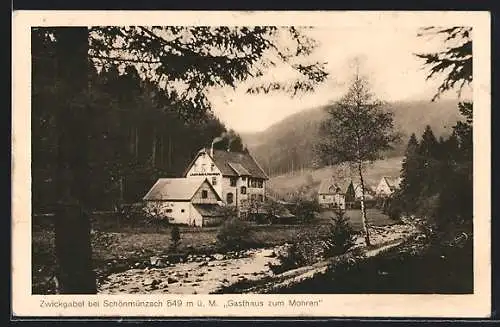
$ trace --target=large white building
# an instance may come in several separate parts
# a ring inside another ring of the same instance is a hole
[[[247,152],[243,153],[239,152],[232,152],[208,148],[202,148],[196,155],[188,166],[184,175],[185,178],[191,180],[202,180],[207,179],[217,193],[226,205],[236,206],[239,212],[245,212],[250,201],[254,201],[265,202],[266,184],[268,177],[253,157]]]

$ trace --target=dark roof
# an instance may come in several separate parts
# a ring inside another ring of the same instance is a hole
[[[150,201],[160,200],[167,201],[190,201],[201,185],[206,182],[212,189],[215,194],[217,194],[210,183],[205,180],[201,181],[199,179],[177,178],[160,178],[153,186],[143,198],[143,200]]]
[[[213,149],[213,158],[215,164],[224,176],[232,176],[236,177],[246,174],[251,177],[257,178],[268,179],[268,177],[263,170],[255,160],[249,153],[233,152]],[[210,149],[204,149],[206,148],[200,150],[196,156],[187,168],[185,173],[186,175],[194,162],[197,158],[199,154],[203,152],[210,155]]]
[[[221,206],[220,206],[216,204],[192,204],[195,208],[200,214],[201,215],[205,217],[218,217],[222,216]]]
[[[250,172],[246,169],[239,163],[229,162],[227,163],[238,175],[239,176],[251,176]]]

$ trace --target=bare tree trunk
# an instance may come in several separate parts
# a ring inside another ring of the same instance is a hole
[[[161,168],[165,169],[164,164],[164,135],[161,131],[160,134],[160,164]]]
[[[168,166],[170,170],[172,166],[172,141],[170,133],[168,136]]]
[[[156,131],[154,127],[153,128],[153,133],[152,150],[152,167],[155,168],[156,166],[156,156],[157,138]]]
[[[362,170],[362,162],[358,162],[358,171],[360,179],[361,193],[361,204],[362,222],[362,226],[365,236],[365,240],[366,246],[371,246],[369,231],[365,205],[365,188],[363,175]]]
[[[91,118],[85,103],[76,103],[88,86],[87,81],[88,32],[87,28],[75,27],[67,28],[58,29],[57,58],[60,64],[58,73],[65,87],[61,99],[54,99],[55,103],[67,103],[58,109],[57,118],[58,143],[57,166],[58,170],[55,179],[57,190],[58,201],[55,214],[55,250],[57,261],[57,275],[58,293],[67,294],[96,294],[96,279],[92,266],[92,254],[90,232],[90,218],[83,206],[88,205],[89,165],[89,127]]]
[[[124,202],[124,177],[122,176],[120,176],[120,204],[123,204]]]
[[[132,157],[135,158],[135,128],[132,123],[132,125],[130,127],[130,132],[129,137],[130,135],[129,142],[129,152]]]
[[[136,125],[135,129],[134,142],[134,152],[136,161],[139,161],[139,129]]]

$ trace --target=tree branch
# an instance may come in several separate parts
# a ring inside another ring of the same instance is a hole
[[[117,57],[111,57],[96,55],[89,55],[89,58],[100,59],[102,60],[115,61],[129,62],[140,63],[154,64],[161,63],[159,60],[155,61],[147,60],[133,59],[129,59]]]

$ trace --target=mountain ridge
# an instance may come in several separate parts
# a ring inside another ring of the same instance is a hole
[[[239,133],[243,141],[251,152],[263,167],[268,175],[277,175],[302,169],[319,167],[316,158],[313,147],[317,140],[320,123],[328,116],[326,109],[329,105],[311,107],[288,116],[264,130],[254,133]],[[386,109],[394,113],[395,128],[402,133],[402,138],[393,151],[387,153],[387,157],[402,156],[409,136],[413,133],[420,137],[426,125],[430,125],[437,137],[451,135],[452,127],[460,117],[457,106],[458,100],[443,100],[434,102],[421,100],[387,102]]]

